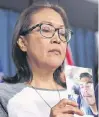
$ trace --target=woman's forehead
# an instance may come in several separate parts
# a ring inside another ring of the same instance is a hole
[[[54,25],[55,26],[64,26],[64,22],[60,14],[55,11],[55,10],[49,8],[45,8],[41,10],[32,15],[31,19],[33,24],[38,24],[42,22],[48,22]]]

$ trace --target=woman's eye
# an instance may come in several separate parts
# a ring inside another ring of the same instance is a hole
[[[40,29],[39,27],[38,29],[35,30],[39,32],[40,30]]]
[[[66,36],[65,30],[61,29],[59,32],[60,35],[62,36]]]
[[[42,30],[44,32],[50,32],[52,30],[48,27],[43,27]]]
[[[61,36],[65,36],[65,33],[60,33]]]

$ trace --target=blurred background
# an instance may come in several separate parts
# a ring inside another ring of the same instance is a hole
[[[98,39],[97,34],[98,36],[98,0],[0,0],[0,71],[1,73],[0,74],[9,75],[11,76],[15,74],[15,67],[12,60],[11,55],[11,48],[12,36],[15,24],[20,14],[25,8],[29,6],[33,3],[37,2],[46,1],[59,4],[60,5],[64,8],[67,14],[71,28],[74,34],[71,40],[67,50],[66,60],[67,64],[82,67],[92,68],[93,72],[93,78],[95,85],[97,84],[98,80]]]

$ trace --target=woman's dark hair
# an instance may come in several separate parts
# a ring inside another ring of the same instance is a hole
[[[26,56],[26,52],[21,51],[21,50],[18,45],[17,42],[20,35],[23,31],[28,29],[31,24],[31,16],[33,16],[33,14],[39,11],[44,8],[50,8],[54,10],[60,14],[63,20],[66,27],[67,28],[69,28],[68,21],[65,11],[60,7],[57,5],[46,3],[42,2],[44,3],[37,4],[33,4],[29,7],[23,11],[18,20],[16,24],[13,37],[12,46],[12,54],[13,60],[15,64],[16,68],[16,75],[12,77],[4,78],[4,81],[11,83],[26,82],[31,81],[32,79],[33,74],[32,74],[28,64],[27,61]],[[63,63],[59,68],[58,67],[54,73],[54,78],[56,82],[64,87],[66,86],[64,82],[63,84],[60,79],[60,71],[61,73],[64,66],[64,61]]]

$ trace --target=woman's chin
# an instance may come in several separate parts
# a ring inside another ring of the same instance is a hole
[[[48,65],[53,69],[57,69],[60,65],[61,67],[62,62],[56,61],[51,61],[53,62],[49,61]]]

